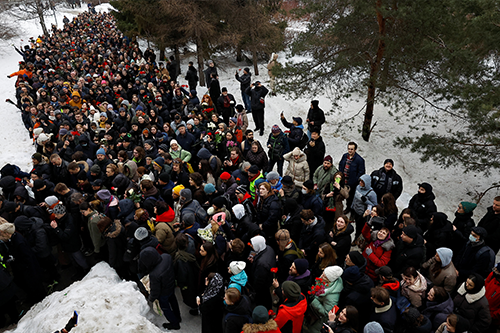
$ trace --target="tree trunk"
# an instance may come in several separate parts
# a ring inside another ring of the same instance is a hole
[[[36,9],[42,29],[44,36],[49,36],[49,33],[46,27],[44,17],[44,13],[43,4],[41,0],[36,0]]]
[[[254,75],[256,76],[260,75],[259,74],[257,59],[257,51],[258,50],[254,49],[252,51],[253,64],[254,68]]]
[[[375,59],[371,63],[370,73],[368,86],[367,103],[362,130],[362,138],[368,142],[371,134],[371,125],[373,117],[374,104],[376,91],[377,79],[380,68],[381,62],[383,58],[385,50],[385,43],[384,39],[385,35],[385,19],[382,15],[381,10],[382,4],[382,0],[377,0],[376,4],[377,6],[377,20],[379,28],[379,36],[377,52]]]
[[[238,44],[236,51],[236,60],[237,62],[241,62],[243,60],[242,51],[241,46],[240,48]]]
[[[198,37],[196,42],[197,48],[197,54],[198,70],[198,74],[200,86],[204,86],[206,85],[205,80],[205,73],[202,71],[204,70],[203,61],[202,43],[201,38]]]
[[[178,45],[175,45],[174,48],[175,59],[177,63],[177,72],[179,76],[181,72],[180,68],[180,54]]]

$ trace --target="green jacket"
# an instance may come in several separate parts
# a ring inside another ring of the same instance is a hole
[[[323,323],[328,322],[328,312],[331,311],[334,306],[338,304],[340,294],[343,289],[343,283],[342,278],[339,277],[333,284],[325,290],[325,294],[319,296],[315,296],[310,305],[322,317],[314,323],[313,323],[309,329],[309,333],[317,333],[321,330]]]
[[[264,178],[261,172],[258,177],[256,177],[252,182],[251,180],[249,188],[250,192],[253,201],[255,198],[255,183],[257,179]]]
[[[100,214],[96,211],[92,211],[87,217],[88,226],[89,232],[92,242],[94,246],[94,250],[95,254],[100,252],[100,248],[104,245],[105,241],[102,235],[97,226],[97,225],[101,218]]]
[[[172,158],[172,159],[179,158],[184,162],[189,162],[191,159],[192,155],[190,152],[183,149],[179,147],[180,148],[176,151],[173,151],[171,148],[169,152]]]
[[[313,181],[315,185],[317,185],[318,189],[318,193],[322,194],[325,188],[329,183],[333,181],[333,175],[338,171],[335,166],[333,166],[327,171],[324,170],[323,165],[320,165],[315,171],[313,177]]]

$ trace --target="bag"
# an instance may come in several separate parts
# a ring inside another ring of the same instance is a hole
[[[402,314],[409,306],[410,308],[411,303],[406,297],[402,296],[398,296],[397,300],[396,301],[396,305],[398,309],[400,314]]]
[[[476,263],[478,261],[482,254],[488,251],[489,253],[488,271],[491,271],[495,264],[495,254],[493,250],[488,246],[483,246],[482,248],[478,250],[475,256]]]
[[[209,164],[211,165],[212,160],[215,158],[217,162],[216,163],[216,169],[213,176],[214,176],[215,180],[216,179],[220,176],[222,167],[222,163],[219,157],[212,155],[209,159]]]
[[[297,259],[304,259],[305,257],[302,251],[298,251],[292,248],[292,249],[287,250],[283,255],[283,257],[287,256],[288,255],[296,255],[297,257]],[[292,241],[293,245],[294,243],[295,248],[298,248],[293,240]]]
[[[298,144],[298,146],[300,149],[304,149],[304,148],[307,144],[309,142],[309,138],[306,133],[302,133],[302,136]]]
[[[369,243],[369,241],[365,239],[365,238],[361,233],[355,241],[355,245],[358,246],[362,253],[364,251]]]

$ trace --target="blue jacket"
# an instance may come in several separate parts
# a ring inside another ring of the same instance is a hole
[[[349,168],[349,175],[347,185],[351,186],[356,186],[360,177],[365,173],[365,160],[359,155],[356,152],[355,154]],[[348,153],[345,153],[339,163],[339,171],[344,172],[348,155]]]
[[[235,275],[231,276],[229,286],[228,284],[228,288],[235,288],[242,292],[241,287],[245,287],[248,280],[248,278],[246,273],[244,270],[239,273]]]
[[[192,134],[187,131],[186,132],[184,135],[178,134],[176,138],[176,139],[178,143],[182,148],[183,149],[190,152],[192,147],[196,141],[196,139],[193,134]]]

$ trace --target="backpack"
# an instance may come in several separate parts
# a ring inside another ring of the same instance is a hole
[[[213,175],[216,180],[219,176],[220,176],[222,167],[222,163],[219,157],[212,155],[209,159],[209,164],[211,165],[212,160],[215,158],[217,162],[216,165],[216,169],[214,175]]]
[[[298,251],[292,248],[292,249],[287,250],[283,255],[283,257],[287,256],[288,255],[296,255],[297,257],[297,259],[304,259],[305,257],[302,251]],[[299,249],[298,248],[294,241],[292,240],[293,243],[297,249]]]
[[[495,254],[493,250],[488,246],[483,246],[482,248],[478,250],[475,256],[475,260],[478,261],[482,254],[486,252],[487,250],[489,253],[489,259],[487,271],[491,271],[495,264]]]
[[[307,144],[309,142],[309,138],[306,133],[305,134],[303,131],[302,136],[298,144],[298,148],[303,149],[304,149],[304,148]]]

